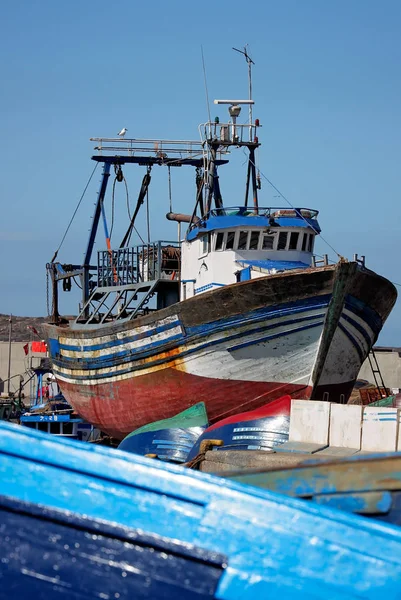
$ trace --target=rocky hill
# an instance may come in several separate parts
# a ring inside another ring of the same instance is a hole
[[[12,333],[11,338],[13,342],[25,342],[31,340],[33,335],[33,339],[38,339],[29,327],[32,327],[36,329],[40,337],[43,337],[42,324],[46,321],[46,317],[24,317],[12,316]],[[9,337],[9,315],[0,314],[0,342],[8,341]]]

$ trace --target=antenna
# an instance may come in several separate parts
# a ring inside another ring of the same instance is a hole
[[[206,71],[204,57],[203,51],[203,47],[201,44],[202,63],[203,67],[204,79],[205,90],[206,98],[207,105],[208,117],[209,122],[211,122],[210,105],[208,92],[207,83]]]
[[[249,100],[252,100],[252,65],[255,64],[253,60],[250,57],[247,51],[247,45],[245,45],[243,51],[233,47],[232,49],[238,52],[244,56],[248,65],[248,72],[249,94]],[[249,122],[250,126],[249,131],[250,141],[252,141],[252,105],[250,102],[249,107]]]

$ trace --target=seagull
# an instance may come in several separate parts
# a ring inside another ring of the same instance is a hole
[[[127,128],[124,127],[117,135],[121,137],[124,137],[126,132],[128,131]]]

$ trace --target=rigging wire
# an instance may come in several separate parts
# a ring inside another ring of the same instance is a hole
[[[203,46],[201,45],[202,64],[203,66],[204,81],[206,98],[208,117],[209,122],[211,122],[210,104],[208,90],[207,83],[206,70],[204,56],[203,50]]]
[[[73,221],[82,201],[92,179],[97,167],[99,163],[97,161],[95,165],[95,166],[90,176],[82,194],[76,207],[68,225],[60,243],[57,249],[54,254],[52,260],[49,262],[53,263],[56,259],[59,251],[67,235]]]
[[[301,213],[299,213],[302,218],[315,233],[320,235],[320,237],[324,243],[326,243],[331,249],[339,258],[343,258],[341,254],[337,252],[333,246],[313,227]],[[271,186],[280,196],[284,200],[285,200],[290,207],[295,210],[295,208],[292,204],[281,192],[268,178],[262,171],[258,170],[260,174]],[[250,161],[253,165],[256,169],[256,165],[251,161]]]

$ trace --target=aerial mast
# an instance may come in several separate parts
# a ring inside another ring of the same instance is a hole
[[[255,64],[253,60],[250,57],[247,51],[247,45],[245,45],[243,51],[233,47],[232,49],[238,52],[244,56],[248,65],[248,76],[249,96],[249,100],[252,100],[252,65]],[[252,141],[252,105],[250,102],[249,107],[249,141]]]

